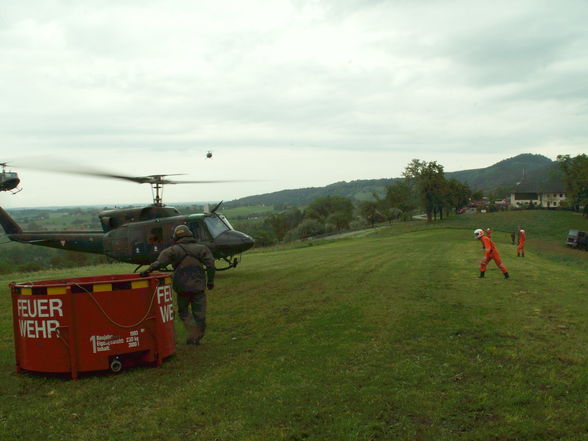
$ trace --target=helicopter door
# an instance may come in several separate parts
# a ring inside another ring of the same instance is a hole
[[[152,228],[142,225],[134,225],[129,228],[127,228],[131,254],[132,258],[138,261],[143,260],[149,260],[149,259],[153,253],[156,257],[158,253],[153,251],[153,244],[149,241],[155,241],[152,237]]]
[[[157,227],[151,229],[148,235],[147,241],[148,245],[149,253],[152,254],[158,255],[164,247],[163,246],[163,227]]]
[[[124,226],[110,231],[105,234],[104,243],[104,248],[105,254],[112,258],[119,260],[128,261],[132,255],[132,250],[129,250],[129,241],[128,232],[129,234],[128,227]]]

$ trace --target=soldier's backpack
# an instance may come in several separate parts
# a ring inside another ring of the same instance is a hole
[[[180,244],[176,244],[180,246],[185,253],[178,263],[176,264],[173,277],[173,288],[176,293],[190,293],[203,292],[206,278],[200,259],[191,253],[185,247]],[[186,260],[189,256],[191,259]]]

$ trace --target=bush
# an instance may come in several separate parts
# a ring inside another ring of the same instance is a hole
[[[325,226],[325,233],[328,234],[332,234],[340,231],[340,229],[338,229],[336,225],[329,223],[328,222]]]
[[[287,243],[289,242],[293,242],[299,239],[298,229],[296,228],[289,230],[285,235],[283,240]]]
[[[306,219],[297,227],[298,237],[302,239],[302,238],[306,238],[317,235],[324,234],[326,230],[323,224],[317,220],[313,219]]]
[[[354,230],[358,230],[366,228],[370,225],[369,224],[366,219],[360,218],[362,219],[357,219],[351,222],[350,225],[350,229]]]
[[[255,246],[263,247],[268,246],[274,245],[276,243],[276,239],[274,234],[272,232],[268,231],[258,231],[255,236]]]

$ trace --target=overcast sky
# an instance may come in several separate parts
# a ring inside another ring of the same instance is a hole
[[[259,180],[255,182],[173,186],[166,188],[165,203],[226,200],[290,188],[321,186],[344,180],[398,177],[410,159],[437,160],[448,171],[485,167],[521,153],[539,153],[554,159],[559,154],[588,152],[588,1],[505,1],[247,0],[229,1],[19,0],[0,5],[0,161],[10,161],[21,177],[24,190],[16,195],[0,193],[0,205],[7,207],[141,203],[150,201],[150,188],[129,182],[43,172],[18,167],[27,161],[52,166],[66,159],[72,164],[133,176],[184,172],[189,180]],[[211,160],[204,159],[209,149],[215,154]]]

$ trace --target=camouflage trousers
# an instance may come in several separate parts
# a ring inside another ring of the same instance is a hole
[[[188,340],[192,340],[197,342],[204,336],[206,327],[206,293],[189,294],[177,295],[178,310],[178,314],[184,325],[187,332]]]

